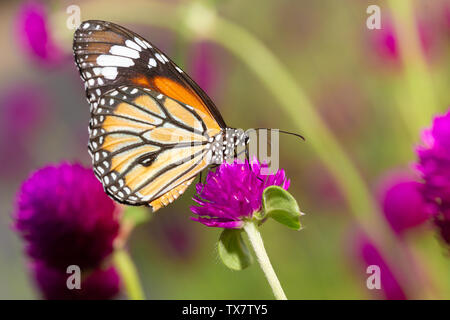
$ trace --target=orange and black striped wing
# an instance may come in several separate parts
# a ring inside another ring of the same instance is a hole
[[[197,84],[163,53],[151,43],[135,33],[125,28],[110,22],[95,20],[90,20],[82,23],[75,33],[73,46],[75,61],[85,85],[88,100],[91,105],[91,110],[97,106],[99,98],[107,92],[120,86],[136,86],[147,88],[193,107],[211,131],[218,132],[226,127],[225,123],[214,103]]]
[[[208,144],[212,137],[208,135],[208,129],[201,117],[193,107],[168,97],[158,92],[145,88],[134,86],[121,86],[108,92],[99,98],[97,107],[93,109],[89,129],[90,134],[89,149],[93,162],[95,174],[102,182],[107,193],[118,202],[133,205],[150,205],[154,211],[170,203],[182,194],[198,173],[210,163],[211,154]]]

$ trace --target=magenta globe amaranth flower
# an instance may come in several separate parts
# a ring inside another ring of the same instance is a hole
[[[215,172],[209,172],[205,184],[199,183],[196,186],[197,195],[193,199],[200,206],[192,206],[191,211],[198,216],[191,219],[198,221],[209,227],[234,228],[241,228],[246,220],[252,218],[253,214],[261,210],[262,204],[262,195],[265,188],[274,185],[279,186],[287,190],[290,184],[290,180],[286,178],[284,170],[278,170],[275,174],[264,175],[260,172],[263,167],[267,168],[267,165],[261,164],[255,159],[250,167],[248,160],[241,164],[237,159],[233,164],[225,163],[219,166]]]
[[[113,250],[113,242],[119,231],[118,210],[115,204],[104,192],[101,184],[90,170],[76,164],[63,163],[59,165],[45,167],[37,171],[27,180],[23,184],[17,196],[17,201],[15,217],[15,227],[26,242],[26,250],[29,256],[40,261],[45,261],[47,265],[59,268],[65,268],[69,265],[74,264],[84,268],[96,268]]]
[[[424,188],[424,194],[428,202],[433,206],[435,215],[435,222],[439,229],[443,239],[450,244],[450,232],[449,228],[450,220],[450,111],[444,115],[435,117],[431,128],[424,131],[422,135],[423,145],[417,148],[417,152],[419,159],[417,168],[420,172],[425,183]]]
[[[14,227],[25,241],[26,251],[30,258],[31,272],[37,286],[45,299],[110,299],[119,292],[119,277],[114,268],[108,267],[110,263],[107,258],[114,250],[113,244],[119,232],[119,213],[115,204],[104,192],[101,184],[90,170],[76,164],[63,163],[58,165],[45,167],[37,171],[23,183],[17,195]],[[79,270],[81,288],[69,288],[66,281],[70,275],[66,273],[69,266],[76,266]]]
[[[287,299],[265,250],[262,238],[258,230],[259,225],[270,218],[292,229],[301,230],[300,218],[301,214],[298,204],[291,194],[286,191],[289,187],[291,181],[286,178],[284,170],[278,170],[272,174],[273,169],[264,164],[260,164],[255,157],[250,165],[248,159],[242,163],[239,159],[235,159],[233,163],[223,163],[213,172],[208,173],[205,184],[199,183],[196,186],[197,195],[193,199],[199,205],[191,207],[192,212],[197,215],[193,220],[198,221],[207,226],[223,228],[217,246],[217,252],[222,262],[229,268],[233,270],[241,270],[246,268],[252,263],[253,259],[240,233],[245,232],[261,267],[271,287],[276,299],[283,300]]]

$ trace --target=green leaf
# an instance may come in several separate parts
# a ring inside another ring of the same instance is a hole
[[[220,236],[218,244],[218,252],[221,259],[224,264],[229,268],[233,270],[241,270],[246,268],[253,263],[253,258],[248,249],[243,239],[241,234],[243,230],[233,229],[224,229]]]
[[[131,222],[136,226],[140,224],[144,223],[150,220],[152,214],[149,209],[145,207],[131,206],[127,206],[124,211],[122,220]]]
[[[297,202],[291,194],[282,188],[277,186],[269,186],[264,190],[263,195],[263,208],[267,216],[272,218],[278,222],[290,228],[297,230],[301,229],[300,216],[302,215],[299,208]]]

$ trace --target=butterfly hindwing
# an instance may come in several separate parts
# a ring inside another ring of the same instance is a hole
[[[210,154],[206,146],[211,138],[205,125],[201,118],[192,107],[147,88],[128,86],[121,86],[106,93],[100,97],[97,107],[92,111],[89,129],[90,134],[89,149],[93,159],[95,173],[102,182],[108,194],[119,202],[135,205],[150,204],[154,210],[173,201],[186,189],[196,175],[209,164]]]

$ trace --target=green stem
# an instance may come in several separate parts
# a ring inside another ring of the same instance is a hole
[[[137,271],[135,266],[127,252],[123,249],[116,249],[113,256],[113,260],[115,265],[119,272],[121,279],[125,286],[125,289],[130,300],[144,300],[145,298],[143,290],[141,287]]]
[[[288,300],[284,292],[273,268],[270,261],[265,249],[262,238],[254,222],[248,222],[244,225],[244,229],[248,236],[249,241],[253,247],[257,260],[269,283],[272,289],[274,295],[277,300]]]

